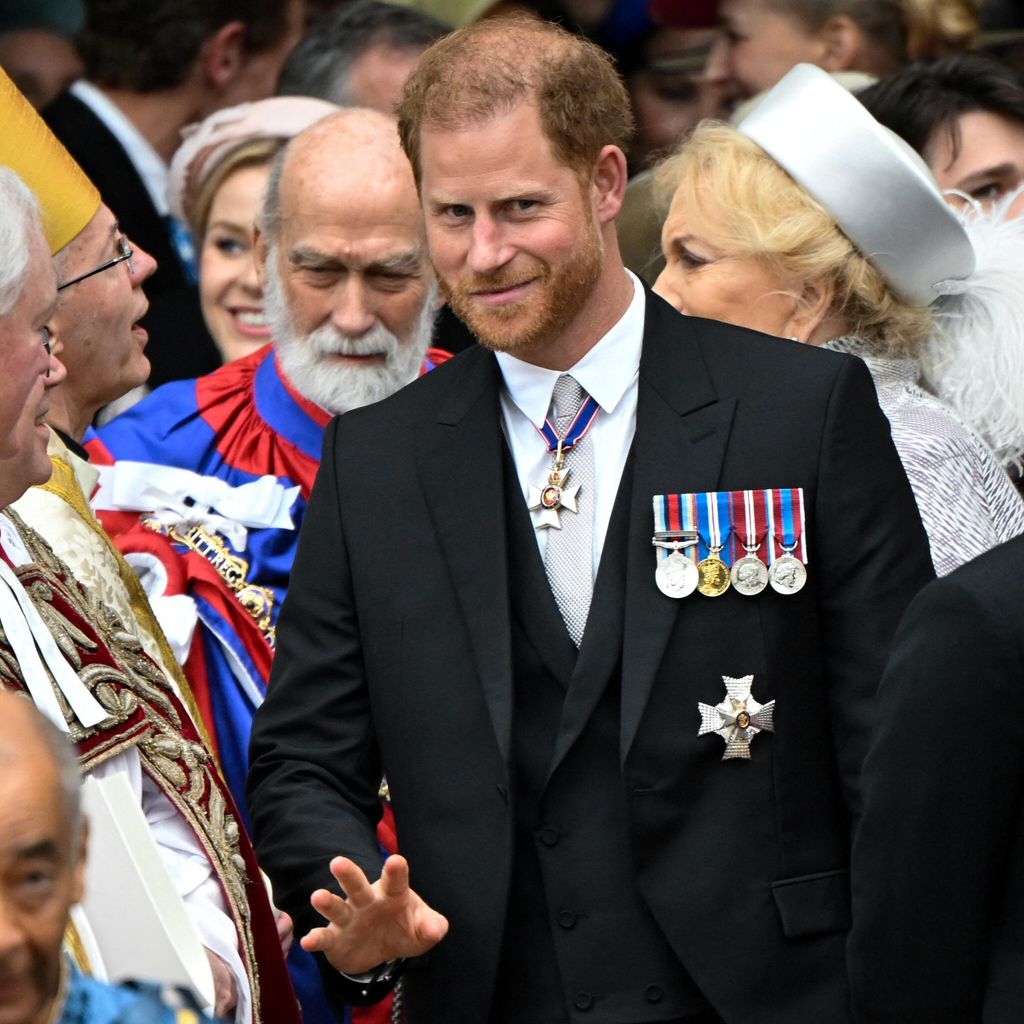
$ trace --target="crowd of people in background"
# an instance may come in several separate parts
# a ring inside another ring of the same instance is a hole
[[[1012,0],[155,0],[5,0],[0,11],[0,692],[0,715],[0,1020],[9,1024],[229,1020],[242,1024],[569,1024],[870,1024],[1012,1024],[1024,971],[1024,739],[1017,707],[1024,639],[1024,7]],[[153,906],[133,916],[87,891],[117,892],[119,869],[139,873]]]

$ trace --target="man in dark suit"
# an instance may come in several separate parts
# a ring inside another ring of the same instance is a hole
[[[879,692],[879,727],[864,768],[864,814],[855,835],[852,864],[854,924],[850,938],[850,971],[856,1020],[874,1024],[1013,1024],[1021,1019],[1020,994],[1024,971],[1024,723],[1017,712],[1024,675],[1024,540],[1023,536],[1003,544],[925,588],[911,604],[899,628]]]
[[[272,95],[282,63],[301,33],[304,0],[150,0],[142,5],[128,0],[87,0],[85,28],[77,40],[87,74],[43,109],[43,118],[101,192],[119,220],[120,228],[157,260],[158,269],[146,286],[151,308],[142,322],[150,337],[147,353],[152,365],[149,386],[202,375],[220,366],[220,357],[202,321],[188,231],[169,216],[165,195],[168,163],[181,141],[181,130],[218,109]]]
[[[409,1021],[793,1024],[851,1019],[845,963],[850,819],[859,811],[860,769],[873,719],[873,698],[893,626],[912,595],[931,575],[926,539],[863,364],[717,323],[682,317],[624,271],[613,225],[622,200],[630,118],[623,86],[600,50],[548,24],[485,22],[435,43],[408,81],[399,126],[419,183],[432,259],[448,300],[483,343],[382,403],[331,424],[282,616],[273,678],[254,727],[249,794],[260,858],[310,950],[322,952],[326,983],[339,997],[373,1000],[404,966],[404,1001]],[[752,530],[764,560],[806,541],[807,583],[798,593],[721,591],[727,491],[756,506],[771,489],[802,488],[805,530],[780,524]],[[381,772],[387,776],[402,853],[381,867],[373,834]],[[705,566],[686,565],[690,532],[657,521],[657,507],[714,507],[724,519],[697,517]],[[312,241],[281,260],[331,261]],[[288,269],[294,288],[315,287],[307,270]],[[683,597],[689,575],[700,576],[702,592]]]

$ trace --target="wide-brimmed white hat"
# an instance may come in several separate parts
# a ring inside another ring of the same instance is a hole
[[[788,72],[739,125],[738,130],[758,145],[831,214],[842,231],[879,270],[897,295],[928,305],[943,291],[942,282],[967,278],[975,267],[975,253],[964,227],[944,199],[927,165],[903,140],[877,122],[854,96],[816,66],[801,63]]]

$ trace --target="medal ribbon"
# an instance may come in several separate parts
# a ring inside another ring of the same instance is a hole
[[[697,531],[697,494],[670,494],[668,495],[655,495],[653,499],[654,520],[656,533],[666,532]],[[680,553],[689,558],[696,565],[698,561],[698,545],[694,543],[682,549]],[[669,549],[658,548],[658,560],[669,557],[672,553]]]
[[[767,506],[764,491],[745,490],[729,492],[731,519],[733,526],[729,544],[732,564],[749,554],[767,562],[771,555],[764,551],[763,541],[767,532]]]
[[[543,426],[538,431],[545,441],[547,454],[557,454],[560,440],[562,452],[566,452],[572,449],[587,433],[600,410],[600,405],[593,397],[588,395],[586,399],[581,405],[563,437],[559,438],[557,431],[551,421],[546,419]]]
[[[769,510],[769,528],[772,539],[770,547],[773,562],[786,551],[806,565],[808,561],[805,528],[805,515],[803,488],[778,488],[767,492],[770,501]]]
[[[714,548],[720,548],[717,557],[727,564],[731,564],[730,552],[725,549],[722,538],[731,534],[729,492],[704,492],[697,503],[698,511],[698,530],[700,534],[700,551],[702,559],[708,557]]]
[[[747,554],[746,545],[757,551],[750,551],[769,566],[791,548],[791,555],[808,564],[803,488],[778,488],[722,492],[657,495],[653,498],[655,532],[692,531],[699,533],[700,541],[683,551],[696,563],[710,555],[711,549],[722,545],[718,557],[729,566]],[[669,557],[670,551],[659,548],[659,558]]]

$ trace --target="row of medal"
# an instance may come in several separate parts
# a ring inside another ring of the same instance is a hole
[[[655,530],[652,542],[657,552],[656,583],[661,593],[673,598],[684,598],[696,591],[707,597],[719,597],[732,587],[742,596],[755,596],[770,586],[777,593],[788,596],[801,590],[807,581],[806,523],[802,488],[778,488],[770,489],[692,494],[658,495],[653,498]]]

